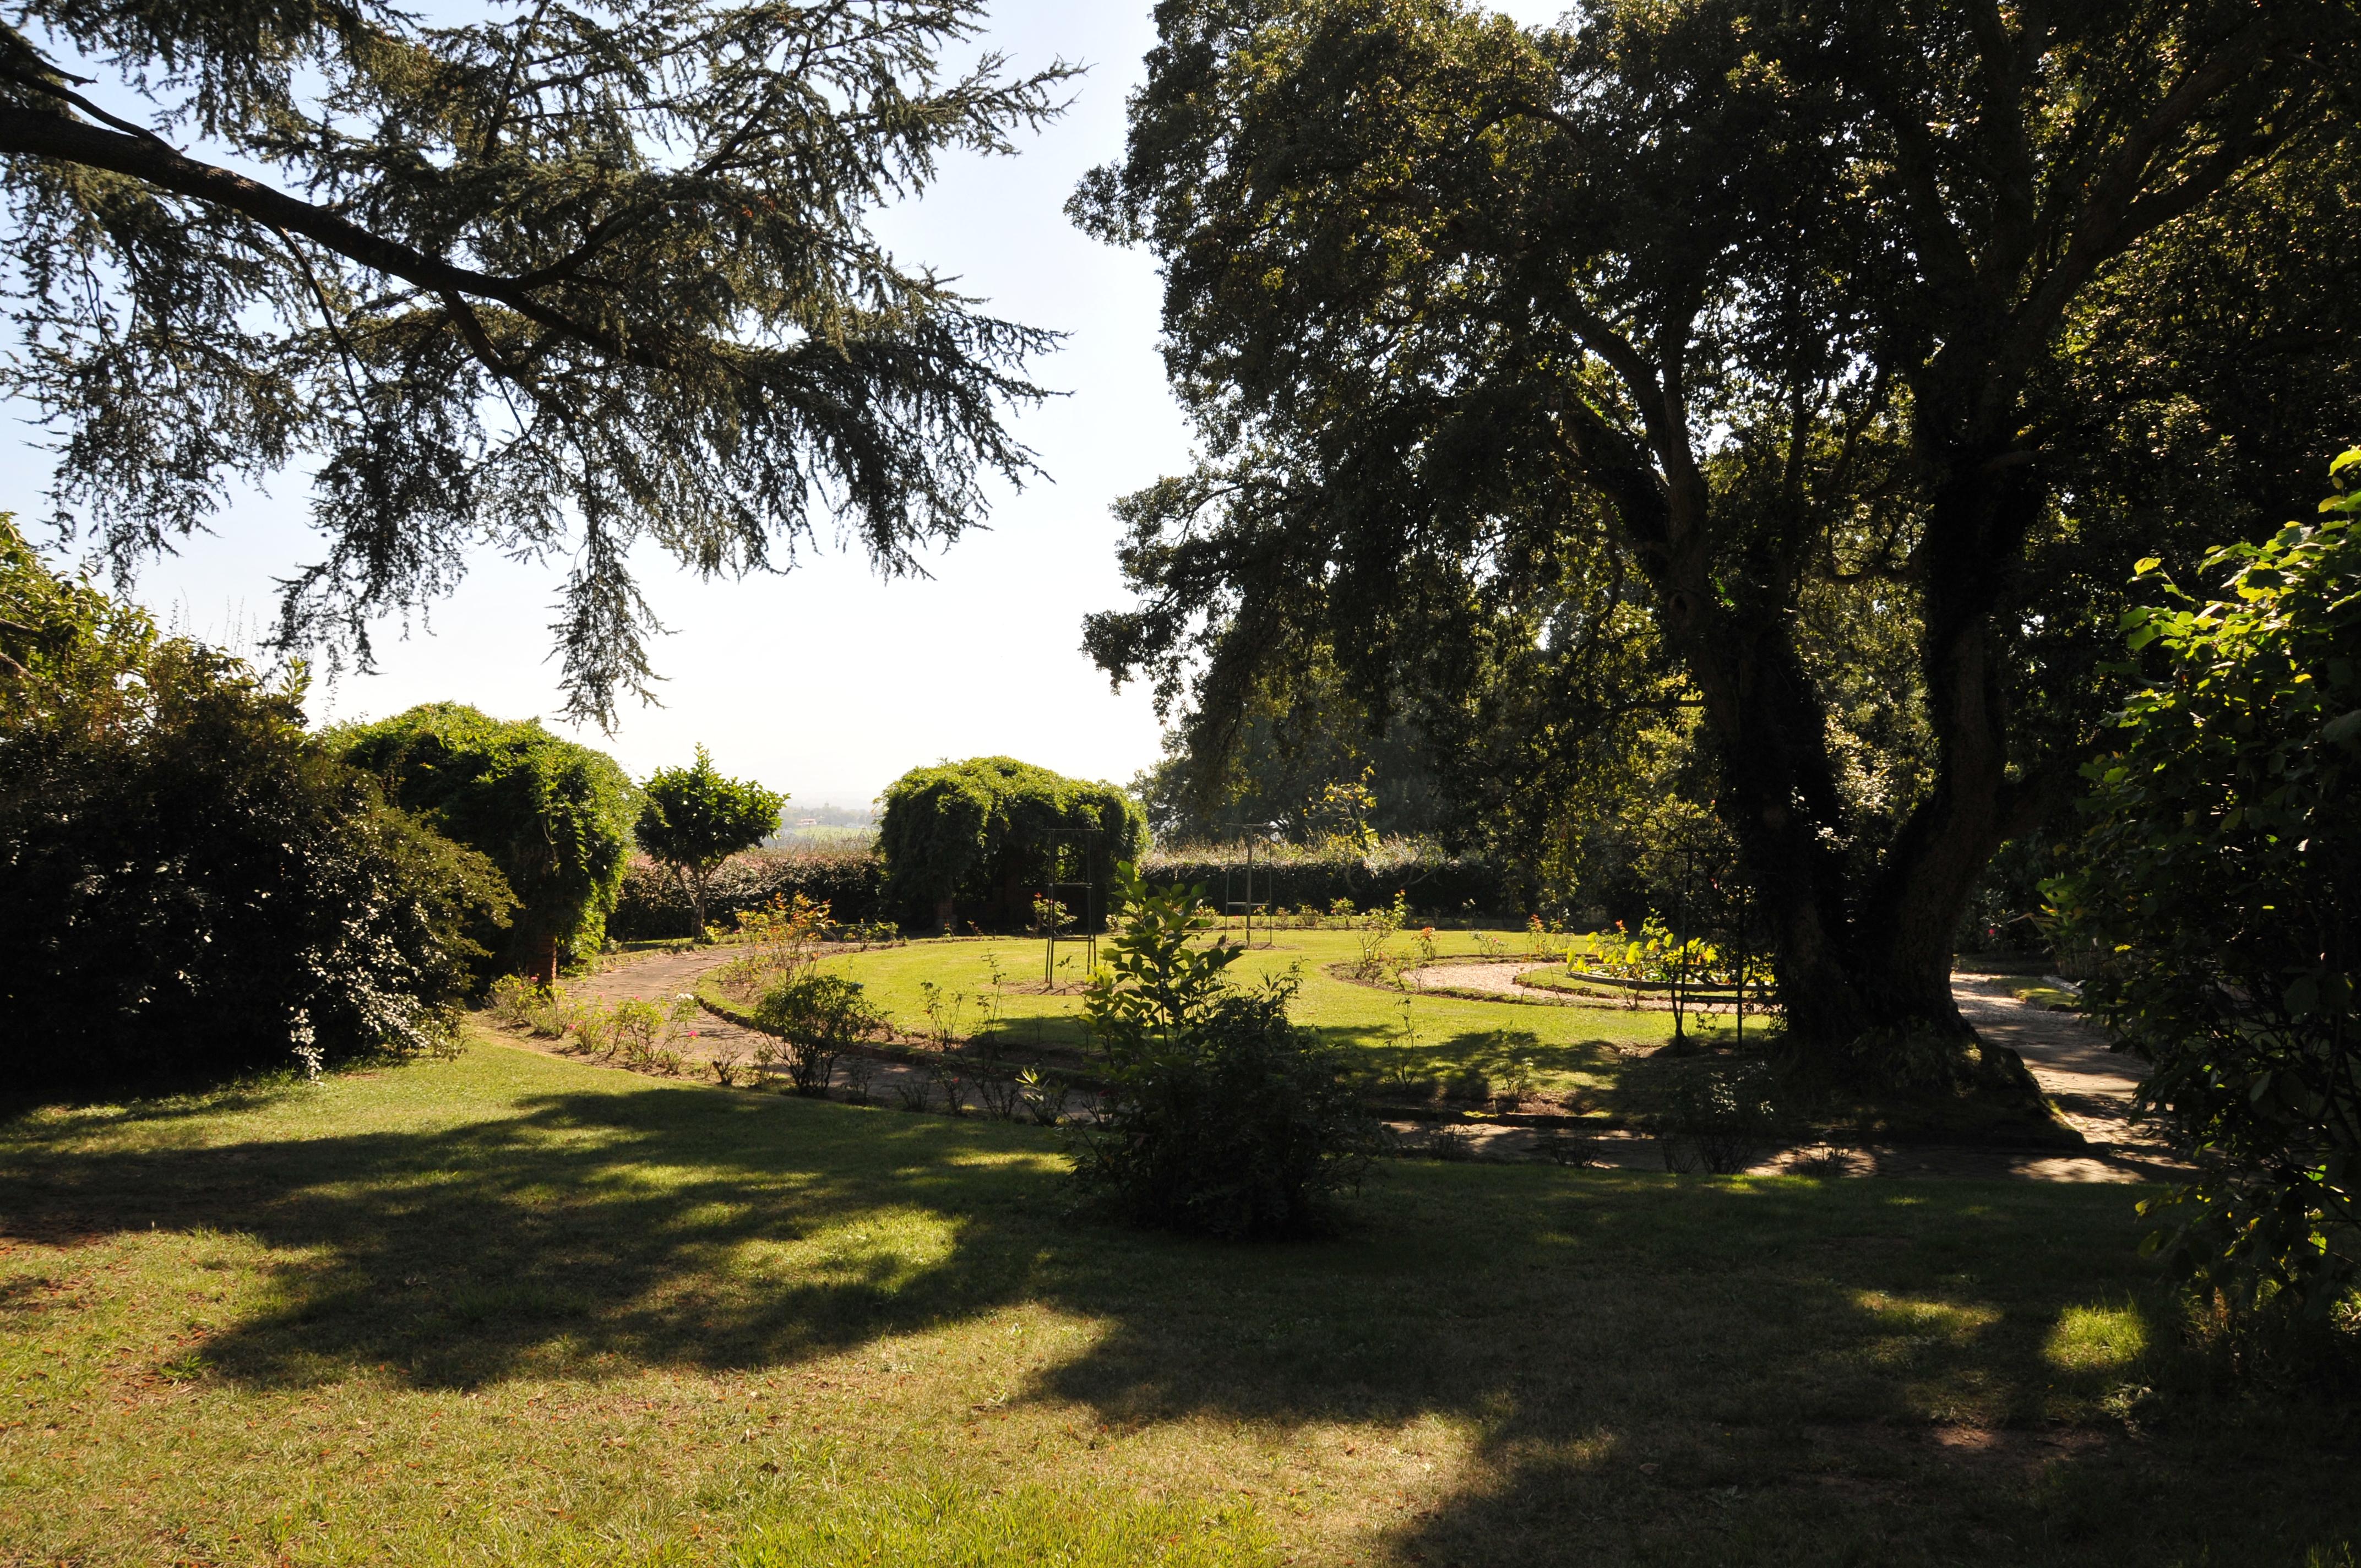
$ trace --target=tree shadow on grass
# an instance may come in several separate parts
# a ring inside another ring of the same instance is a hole
[[[1495,1085],[1510,1082],[1523,1069],[1541,1079],[1608,1074],[1619,1070],[1626,1059],[1611,1042],[1602,1039],[1544,1043],[1533,1030],[1510,1027],[1462,1031],[1403,1042],[1373,1026],[1317,1025],[1310,1030],[1326,1045],[1354,1054],[1372,1071],[1382,1074],[1423,1076],[1439,1081],[1476,1075]]]
[[[2173,1317],[2132,1247],[2131,1193],[1958,1183],[1735,1182],[1445,1167],[1419,1169],[1389,1230],[1317,1246],[1214,1252],[1161,1290],[1154,1311],[1129,1310],[1072,1277],[1065,1304],[1115,1322],[1092,1353],[1041,1377],[1038,1397],[1091,1403],[1109,1424],[1130,1428],[1204,1417],[1252,1425],[1390,1427],[1442,1462],[1455,1444],[1432,1434],[1438,1417],[1468,1446],[1463,1482],[1387,1532],[1410,1563],[2158,1563],[2210,1541],[2219,1562],[2244,1562],[2266,1537],[2297,1563],[2313,1543],[2361,1538],[2361,1463],[2320,1444],[2317,1420],[2249,1408],[2231,1433],[2201,1401],[2172,1426],[2120,1418],[2171,1377]],[[2060,1325],[2103,1302],[2153,1354],[2079,1361],[2059,1354]]]
[[[531,1370],[597,1373],[604,1365],[751,1366],[779,1364],[989,1309],[1026,1290],[1053,1206],[1038,1154],[1015,1151],[1005,1129],[666,1087],[625,1093],[549,1094],[515,1102],[522,1114],[441,1128],[177,1148],[60,1153],[0,1171],[0,1234],[55,1243],[152,1227],[243,1233],[275,1251],[262,1299],[204,1349],[224,1375],[264,1386],[324,1381],[375,1366],[428,1387],[471,1386]]]
[[[1730,1181],[1464,1167],[1389,1168],[1340,1238],[1305,1245],[1231,1247],[1067,1223],[1049,1139],[1019,1129],[636,1082],[626,1088],[500,1098],[472,1121],[193,1146],[121,1148],[21,1128],[0,1150],[0,1234],[53,1241],[160,1228],[245,1234],[273,1249],[270,1278],[203,1348],[220,1375],[258,1386],[305,1386],[373,1370],[422,1387],[467,1387],[525,1374],[593,1377],[650,1366],[720,1370],[778,1365],[1031,1301],[1095,1322],[1088,1347],[1035,1376],[1027,1398],[1085,1405],[1114,1428],[1202,1420],[1287,1432],[1337,1423],[1437,1445],[1404,1463],[1460,1464],[1385,1531],[1401,1558],[1434,1562],[2168,1562],[2208,1542],[2217,1563],[2252,1560],[2263,1526],[2290,1542],[2361,1532],[2352,1463],[2298,1421],[2223,1434],[2198,1420],[2131,1436],[2089,1419],[2109,1385],[2154,1378],[2151,1365],[2061,1363],[2054,1343],[2067,1314],[2100,1302],[2153,1313],[2153,1279],[2131,1251],[2133,1191],[1960,1183]],[[2049,1427],[2062,1399],[2081,1425]]]

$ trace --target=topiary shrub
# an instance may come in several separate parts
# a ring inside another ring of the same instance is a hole
[[[1241,950],[1224,944],[1191,945],[1191,937],[1203,927],[1197,889],[1149,890],[1127,864],[1116,876],[1124,923],[1107,946],[1108,966],[1092,981],[1084,1011],[1109,1088],[1098,1124],[1073,1132],[1074,1181],[1086,1204],[1139,1225],[1233,1239],[1298,1236],[1325,1231],[1335,1223],[1337,1199],[1358,1185],[1378,1146],[1378,1129],[1364,1108],[1346,1058],[1288,1019],[1292,983],[1275,981],[1252,992],[1228,987],[1222,974]]]
[[[536,721],[503,722],[463,704],[423,704],[379,723],[345,729],[333,737],[346,760],[377,776],[390,801],[428,819],[440,832],[487,855],[500,870],[520,904],[505,938],[488,937],[503,967],[553,982],[559,969],[579,964],[599,949],[623,877],[641,798],[634,785],[610,757],[550,734]]]
[[[183,640],[160,638],[145,614],[53,576],[0,516],[0,1067],[8,1091],[167,1086],[264,1069],[439,1047],[451,1039],[479,949],[467,932],[497,927],[512,901],[493,865],[385,804],[371,779],[340,762],[302,727],[301,679],[267,680],[238,661]]]
[[[710,883],[714,873],[730,856],[752,848],[777,829],[784,795],[769,791],[753,781],[730,779],[719,773],[705,746],[697,745],[693,767],[658,770],[642,784],[643,801],[637,823],[637,843],[646,854],[673,872],[691,909],[686,935],[702,940],[706,929]]]
[[[1033,917],[1033,899],[1049,883],[1094,879],[1102,911],[1111,898],[1114,866],[1137,860],[1147,849],[1146,816],[1136,800],[1115,785],[1071,779],[1002,756],[913,770],[886,789],[879,835],[889,901],[905,925],[953,930],[962,919],[997,929],[1022,929]],[[1060,847],[1055,834],[1094,829],[1103,835],[1094,856],[1071,855],[1061,864],[1052,859]]]

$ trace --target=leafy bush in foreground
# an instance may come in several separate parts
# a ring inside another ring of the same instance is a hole
[[[1074,1180],[1089,1201],[1137,1224],[1236,1239],[1319,1233],[1334,1222],[1336,1197],[1360,1181],[1376,1144],[1377,1127],[1364,1109],[1345,1059],[1287,1018],[1293,985],[1277,981],[1251,993],[1229,988],[1222,974],[1241,950],[1221,943],[1192,947],[1189,938],[1202,926],[1195,889],[1149,890],[1128,864],[1116,871],[1125,925],[1107,945],[1109,963],[1092,982],[1084,1010],[1112,1088],[1100,1124],[1076,1132]]]
[[[240,662],[182,640],[159,638],[144,614],[50,575],[4,518],[0,524],[0,1055],[9,1090],[185,1080],[442,1045],[471,981],[469,927],[498,925],[513,901],[491,864],[385,805],[369,778],[340,763],[302,729],[300,681],[266,682]]]
[[[2151,1240],[2179,1266],[2247,1310],[2275,1303],[2323,1316],[2361,1278],[2361,544],[2345,516],[2361,512],[2358,492],[2323,503],[2333,520],[2214,553],[2206,568],[2231,567],[2220,597],[2202,604],[2164,580],[2170,603],[2131,610],[2123,622],[2148,681],[2120,713],[2114,751],[2084,769],[2094,785],[2081,871],[2047,886],[2066,935],[2096,941],[2099,955],[2083,998],[2152,1069],[2142,1096],[2163,1113],[2202,1169],[2198,1179],[2146,1210],[2169,1223]],[[2340,479],[2361,479],[2361,448],[2337,460]]]
[[[804,968],[764,992],[752,1013],[755,1025],[784,1039],[790,1088],[798,1094],[821,1095],[828,1091],[838,1058],[862,1039],[880,1032],[886,1025],[884,1014],[864,997],[862,983]]]

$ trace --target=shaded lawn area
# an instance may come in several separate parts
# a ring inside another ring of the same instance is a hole
[[[2202,1388],[2134,1242],[2136,1190],[2110,1187],[1687,1178],[1481,1166],[1389,1166],[1337,1241],[1236,1249],[1067,1221],[1054,1140],[1038,1130],[671,1084],[482,1044],[462,1058],[242,1096],[31,1114],[0,1134],[0,1563],[2346,1563],[2361,1533],[2361,1470],[2314,1410],[2284,1418]]]
[[[1301,985],[1291,1015],[1333,1041],[1364,1053],[1372,1073],[1448,1081],[1473,1071],[1500,1082],[1522,1058],[1538,1090],[1550,1094],[1610,1089],[1628,1059],[1615,1047],[1653,1047],[1671,1038],[1671,1014],[1611,1006],[1559,1006],[1459,999],[1356,983],[1332,975],[1330,966],[1356,959],[1361,945],[1352,931],[1279,930],[1274,948],[1251,949],[1228,972],[1242,983],[1294,971]],[[1081,948],[1060,944],[1076,956],[1054,992],[1044,992],[1044,944],[1024,938],[932,939],[824,960],[824,967],[859,981],[905,1033],[923,1034],[929,1024],[921,981],[964,997],[957,1034],[976,1032],[987,1015],[995,963],[1004,982],[998,995],[1001,1038],[1019,1047],[1077,1049],[1085,1042],[1079,1018]],[[1473,932],[1437,931],[1434,938],[1437,957],[1474,957],[1482,952]],[[1690,1031],[1726,1038],[1730,1025],[1690,1018]],[[1512,956],[1525,952],[1523,933],[1496,932]],[[1414,951],[1413,935],[1393,938],[1392,952]]]

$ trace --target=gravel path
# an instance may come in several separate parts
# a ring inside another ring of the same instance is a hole
[[[1962,1014],[1985,1038],[2017,1050],[2041,1088],[2090,1147],[2075,1153],[1915,1146],[1878,1146],[1853,1152],[1852,1168],[1893,1175],[2013,1176],[2059,1181],[2131,1181],[2169,1179],[2180,1170],[2161,1140],[2132,1120],[2132,1100],[2138,1082],[2133,1060],[2110,1049],[2104,1033],[2079,1017],[2020,1003],[2001,978],[1957,975],[1952,991]],[[1439,964],[1404,971],[1403,981],[1414,989],[1490,992],[1527,1003],[1544,993],[1516,982],[1517,975],[1549,964],[1529,959],[1499,962]],[[1798,1160],[1798,1151],[1785,1151],[1756,1168],[1783,1169]],[[1643,1164],[1638,1150],[1609,1149],[1608,1156],[1619,1164]],[[1659,1162],[1653,1140],[1632,1138],[1646,1148],[1645,1162]]]
[[[2137,1083],[2130,1059],[2110,1050],[2102,1032],[2077,1017],[2027,1005],[2011,995],[2005,980],[1960,975],[1952,986],[1962,1013],[1985,1037],[2017,1049],[2039,1084],[2090,1146],[2073,1152],[1894,1144],[1841,1152],[1836,1164],[1855,1174],[2018,1179],[2050,1181],[2117,1182],[2170,1179],[2180,1171],[2160,1141],[2132,1122],[2130,1100]],[[607,1003],[637,997],[664,1004],[692,990],[699,976],[737,956],[728,949],[704,949],[632,956],[569,986],[575,993]],[[1411,989],[1488,992],[1529,1004],[1576,1005],[1515,982],[1516,975],[1543,964],[1525,960],[1440,964],[1405,971],[1401,979]],[[1467,1153],[1488,1159],[1537,1157],[1548,1133],[1522,1127],[1473,1122],[1458,1131]],[[707,1013],[683,1052],[695,1063],[752,1056],[763,1036]],[[1656,1140],[1631,1133],[1606,1132],[1589,1138],[1597,1163],[1638,1168],[1663,1168]],[[916,1069],[880,1060],[869,1095],[875,1102],[894,1103],[895,1084],[920,1077]],[[1766,1173],[1794,1168],[1820,1150],[1783,1150],[1752,1168]],[[510,1043],[556,1055],[552,1044],[502,1034]],[[1414,1137],[1427,1130],[1423,1124],[1401,1123],[1396,1129]]]

